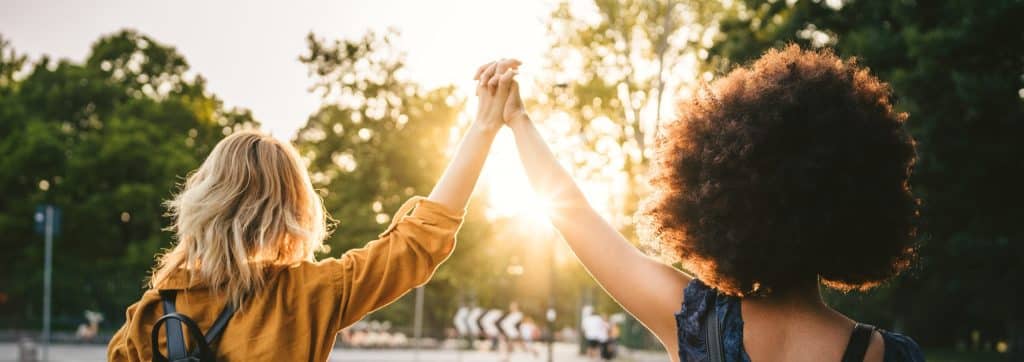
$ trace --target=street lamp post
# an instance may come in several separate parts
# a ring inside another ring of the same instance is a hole
[[[52,293],[52,264],[54,216],[54,206],[47,206],[45,209],[46,214],[45,227],[45,260],[44,277],[43,328],[43,361],[49,361],[48,354],[51,335],[51,315]]]
[[[43,310],[42,355],[43,361],[48,361],[48,353],[51,334],[51,327],[52,279],[52,272],[53,238],[59,232],[60,222],[60,210],[56,205],[38,205],[34,218],[36,232],[44,234],[44,265]]]

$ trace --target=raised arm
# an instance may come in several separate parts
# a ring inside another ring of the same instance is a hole
[[[482,90],[477,118],[467,131],[446,170],[426,200],[415,198],[409,201],[395,214],[391,225],[381,234],[379,239],[368,243],[365,247],[348,251],[341,258],[322,261],[311,270],[311,280],[326,274],[339,286],[340,316],[331,327],[337,330],[357,321],[367,314],[392,302],[413,288],[426,283],[440,264],[450,255],[455,243],[455,236],[461,223],[464,210],[475,186],[495,135],[504,124],[502,117],[503,102],[508,93],[507,85],[502,93],[492,93]],[[333,273],[324,270],[338,270]]]
[[[526,113],[518,94],[518,86],[514,81],[505,105],[503,117],[514,133],[519,154],[535,192],[551,201],[552,209],[550,215],[551,221],[589,272],[614,299],[658,336],[667,349],[674,355],[677,347],[674,313],[680,308],[683,290],[690,278],[674,268],[645,255],[633,246],[593,209],[566,170],[560,165]]]
[[[506,83],[505,87],[495,87],[488,89],[482,85],[478,86],[477,93],[479,100],[477,118],[466,133],[455,155],[439,181],[435,186],[428,198],[453,210],[460,210],[464,209],[472,193],[494,138],[496,134],[504,124],[502,117],[504,101],[508,97],[509,87]],[[513,63],[506,62],[501,64],[491,63],[477,71],[476,77],[480,79],[484,68],[489,66],[492,71],[488,76],[496,72],[503,72],[514,67]]]

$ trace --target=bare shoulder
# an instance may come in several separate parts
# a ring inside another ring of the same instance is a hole
[[[869,362],[881,362],[884,360],[885,342],[883,337],[879,330],[872,331],[872,333],[870,342],[866,351],[864,361]]]

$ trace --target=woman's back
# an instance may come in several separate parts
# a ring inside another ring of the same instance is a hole
[[[454,247],[455,235],[461,223],[461,215],[439,204],[426,200],[412,199],[398,211],[392,225],[376,240],[359,249],[350,250],[339,258],[331,258],[316,262],[301,262],[293,266],[268,268],[264,287],[248,296],[242,306],[229,321],[215,349],[220,360],[237,361],[259,360],[276,361],[325,361],[333,348],[336,334],[343,328],[354,323],[367,314],[395,300],[412,288],[426,282],[439,264],[446,259]],[[194,319],[203,332],[208,330],[226,303],[228,295],[214,291],[196,278],[190,279],[186,270],[179,269],[144,293],[142,299],[128,308],[124,325],[113,337],[108,348],[108,361],[149,361],[153,352],[149,337],[154,324],[164,313],[159,294],[160,290],[178,290],[176,302],[177,312]],[[162,330],[158,348],[166,354],[166,335]],[[403,217],[415,205],[412,215]]]
[[[858,323],[821,303],[809,302],[799,299],[782,300],[753,298],[745,298],[740,301],[741,318],[744,324],[744,336],[757,336],[757,338],[745,338],[744,347],[747,354],[760,361],[841,361],[847,349],[855,349],[850,346],[851,335]],[[883,362],[883,340],[881,332],[871,330],[865,350],[863,361]]]
[[[721,299],[727,361],[749,360],[748,350],[758,359],[817,360],[841,358],[854,323],[820,303],[818,282],[841,291],[865,291],[882,284],[911,267],[918,255],[918,200],[911,191],[910,174],[916,161],[915,142],[904,125],[908,115],[895,109],[890,87],[852,59],[841,59],[827,50],[804,50],[794,45],[768,51],[749,66],[736,68],[679,105],[676,119],[659,129],[649,182],[652,192],[641,208],[641,222],[635,225],[643,238],[655,241],[663,253],[716,291],[686,287],[692,277],[657,259],[643,255],[589,204],[588,200],[548,148],[517,97],[506,103],[505,119],[513,130],[521,159],[536,192],[551,198],[550,220],[590,273],[621,305],[651,330],[673,356],[686,360],[705,360],[703,316],[711,302],[705,298],[719,294],[731,296]],[[868,332],[867,359],[888,361],[921,360],[920,350],[907,338],[883,331],[873,338]],[[743,312],[741,298],[775,298],[794,290],[819,298],[817,308],[749,304],[752,314]],[[744,331],[743,318],[750,318],[750,328]],[[670,318],[684,301],[683,311]],[[682,302],[678,291],[688,289]]]
[[[267,279],[266,287],[246,300],[242,310],[233,314],[216,347],[218,358],[225,360],[248,360],[257,357],[267,360],[326,360],[333,346],[333,338],[344,323],[351,323],[340,318],[340,290],[323,286],[338,284],[330,280],[338,277],[341,270],[330,262],[316,263],[307,262],[295,267],[276,270]],[[225,295],[216,293],[206,286],[189,283],[187,275],[181,273],[172,276],[157,288],[146,291],[140,301],[127,309],[128,322],[115,335],[110,344],[109,360],[148,361],[153,352],[149,339],[149,334],[156,320],[164,314],[158,290],[179,290],[176,306],[178,312],[192,318],[203,331],[208,330],[227,301]],[[158,349],[163,354],[167,354],[165,334],[162,330]]]
[[[314,252],[324,250],[323,241],[328,231],[326,214],[319,194],[314,188],[301,158],[291,145],[255,131],[240,131],[221,140],[200,167],[188,177],[180,193],[167,203],[177,243],[159,258],[143,298],[128,308],[126,322],[110,341],[107,359],[119,361],[150,361],[156,349],[164,349],[168,342],[159,335],[176,335],[173,321],[166,324],[168,333],[151,334],[157,320],[174,309],[196,321],[200,330],[208,330],[226,303],[236,310],[216,345],[218,360],[326,361],[338,331],[429,280],[435,269],[451,254],[463,215],[491,145],[502,123],[502,108],[509,93],[513,72],[503,69],[502,81],[477,88],[480,99],[477,118],[471,125],[442,176],[426,199],[415,197],[400,208],[378,240],[336,258],[315,262]],[[160,302],[160,290],[175,289],[176,300],[165,311]]]
[[[815,303],[807,298],[777,296],[773,299],[761,298],[741,298],[723,295],[695,278],[685,290],[683,307],[676,316],[680,361],[703,361],[709,359],[706,344],[706,315],[717,307],[725,362],[764,361],[842,361],[856,323],[848,318],[820,303]],[[863,360],[869,362],[924,361],[924,357],[916,343],[906,336],[878,329],[871,334]]]

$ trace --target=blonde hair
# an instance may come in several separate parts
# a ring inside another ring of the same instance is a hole
[[[154,288],[180,270],[187,272],[190,281],[198,281],[219,292],[226,292],[228,300],[235,306],[240,306],[246,294],[260,289],[265,283],[265,270],[267,266],[290,265],[304,261],[314,261],[314,252],[323,249],[323,240],[329,234],[328,221],[319,195],[314,191],[307,172],[294,148],[289,144],[255,131],[243,131],[231,135],[220,141],[200,167],[188,177],[180,192],[166,203],[174,223],[167,229],[176,233],[177,244],[159,257],[149,284]]]

